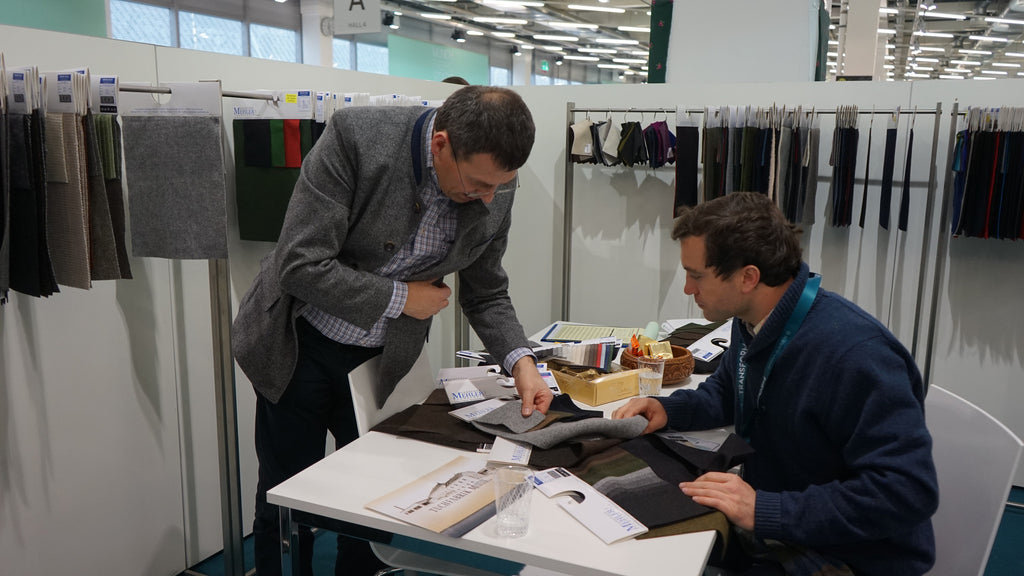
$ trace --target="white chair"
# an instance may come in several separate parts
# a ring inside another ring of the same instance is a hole
[[[1015,434],[981,408],[942,388],[930,385],[925,402],[926,423],[933,438],[933,454],[939,486],[939,507],[933,518],[936,548],[936,562],[929,574],[933,576],[966,576],[983,574],[992,548],[1022,451],[1022,442]]]
[[[349,381],[358,432],[360,436],[365,434],[375,425],[410,406],[420,403],[426,399],[436,386],[426,347],[424,348],[416,362],[405,377],[401,379],[381,409],[377,407],[377,380],[379,376],[381,359],[378,355],[349,373]]]

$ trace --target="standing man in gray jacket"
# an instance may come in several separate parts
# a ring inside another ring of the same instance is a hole
[[[261,269],[241,303],[233,328],[233,349],[236,360],[257,391],[255,442],[259,465],[254,540],[258,576],[281,573],[278,508],[266,502],[266,491],[322,458],[328,429],[340,447],[358,437],[346,374],[372,356],[382,355],[377,397],[381,405],[420,355],[433,316],[448,305],[451,291],[442,278],[451,273],[459,273],[461,306],[486,348],[515,379],[525,416],[536,410],[546,412],[553,396],[540,376],[508,294],[508,278],[500,263],[507,245],[518,168],[526,162],[534,141],[535,127],[529,109],[516,93],[502,88],[471,86],[455,91],[439,109],[380,107],[339,110],[303,164],[276,248],[261,261]],[[339,538],[338,574],[372,573],[374,565],[367,547],[359,541]],[[302,543],[304,570],[308,570],[311,537]]]

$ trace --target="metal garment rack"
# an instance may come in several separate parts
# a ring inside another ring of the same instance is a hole
[[[208,259],[213,348],[215,397],[217,421],[223,542],[224,546],[223,554],[225,574],[231,576],[244,576],[245,571],[243,547],[243,534],[241,504],[236,393],[234,363],[231,351],[231,329],[232,319],[229,262],[227,258]],[[169,94],[173,91],[167,87],[121,84],[118,91],[142,93]],[[223,97],[277,101],[277,97],[271,94],[225,91],[220,91]]]
[[[858,115],[885,115],[898,113],[912,115],[934,116],[923,236],[925,240],[921,252],[914,319],[911,352],[919,363],[923,363],[923,377],[926,387],[930,378],[939,287],[945,264],[943,259],[948,249],[948,235],[942,232],[950,228],[949,200],[951,179],[946,177],[942,197],[942,224],[938,232],[932,295],[927,333],[925,337],[924,362],[919,359],[918,348],[921,340],[920,329],[929,251],[929,240],[932,236],[932,227],[937,179],[936,160],[942,113],[942,102],[936,102],[934,109],[858,109]],[[569,321],[570,306],[573,220],[573,198],[574,166],[569,152],[572,145],[572,131],[566,130],[566,161],[563,200],[564,207],[561,318]],[[705,108],[689,108],[682,110],[675,108],[577,108],[575,102],[567,102],[567,127],[573,124],[577,113],[627,113],[704,114]],[[954,103],[950,131],[950,138],[947,162],[947,175],[952,166],[957,107]],[[805,109],[804,114],[834,115],[838,112],[834,108],[809,111]],[[894,299],[896,258],[893,256],[893,282],[890,288],[890,311]],[[902,232],[897,228],[894,250],[898,248]]]

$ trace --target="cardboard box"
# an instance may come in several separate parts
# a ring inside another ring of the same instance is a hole
[[[572,399],[592,406],[596,406],[614,401],[637,396],[639,392],[639,370],[632,370],[613,372],[588,381],[554,369],[552,371],[561,392],[569,394]]]

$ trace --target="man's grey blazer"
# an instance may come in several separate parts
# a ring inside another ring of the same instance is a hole
[[[303,163],[276,248],[262,260],[260,271],[243,299],[233,325],[232,348],[238,364],[260,394],[276,404],[289,384],[297,359],[295,321],[308,303],[368,331],[383,314],[393,293],[392,280],[375,274],[416,232],[423,214],[421,192],[432,181],[425,146],[433,111],[417,107],[366,107],[339,110]],[[508,278],[500,263],[506,248],[514,192],[497,195],[490,205],[475,201],[457,205],[457,236],[445,260],[403,281],[435,280],[456,271],[460,274],[460,302],[468,319],[490,353],[499,360],[527,342],[507,292]],[[418,358],[430,328],[430,319],[419,320],[403,315],[389,321],[384,342],[377,400],[381,405]]]

